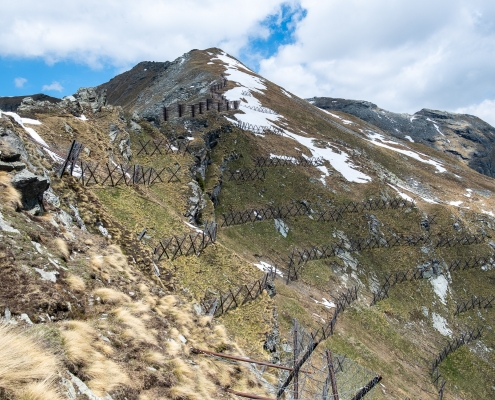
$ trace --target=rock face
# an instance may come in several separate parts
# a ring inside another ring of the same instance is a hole
[[[412,115],[395,113],[384,110],[370,102],[321,97],[306,99],[314,105],[320,108],[331,111],[341,111],[355,116],[377,127],[383,131],[397,138],[421,143],[454,156],[478,172],[495,178],[495,128],[475,116],[463,114],[457,114],[441,111],[423,109]]]
[[[116,106],[122,106],[124,110],[129,112],[133,115],[132,120],[136,123],[141,118],[158,125],[163,121],[163,108],[181,102],[203,100],[209,93],[209,85],[216,81],[219,77],[200,69],[186,70],[182,67],[190,58],[194,50],[171,62],[152,62],[146,61],[138,64],[130,70],[113,78],[108,82],[95,88],[98,94],[105,92],[109,104]],[[139,125],[131,123],[131,129],[135,131],[140,129]],[[184,85],[185,80],[188,84]]]
[[[55,104],[61,101],[59,98],[52,97],[44,94],[36,94],[34,95],[25,96],[5,97],[0,97],[0,109],[4,111],[9,111],[16,112],[18,108],[22,103],[23,99],[28,98],[35,102],[40,101]]]
[[[40,214],[43,210],[42,202],[43,198],[43,194],[48,188],[50,184],[49,180],[47,178],[36,175],[27,170],[23,170],[14,176],[11,181],[13,186],[22,193],[22,198],[23,208],[30,211],[35,214]]]

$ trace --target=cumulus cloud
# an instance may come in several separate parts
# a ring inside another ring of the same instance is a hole
[[[178,0],[174,1],[146,0],[137,1],[131,0],[111,1],[89,0],[82,2],[64,2],[62,8],[60,0],[47,0],[43,1],[27,0],[20,2],[9,2],[2,4],[0,40],[0,56],[31,57],[43,57],[49,64],[68,59],[97,67],[108,64],[119,67],[131,66],[140,61],[147,60],[164,61],[173,59],[194,48],[221,47],[234,54],[248,42],[249,38],[264,34],[260,23],[268,14],[277,12],[284,0],[219,1],[205,0]]]
[[[297,22],[294,34],[295,42],[281,47],[277,53],[260,63],[261,74],[303,97],[324,96],[373,101],[383,108],[399,112],[415,112],[422,108],[444,109],[452,111],[495,98],[495,56],[495,3],[478,0],[440,0],[433,2],[426,0],[418,0],[414,2],[391,2],[387,0],[368,2],[357,0],[330,0],[325,2],[316,0],[301,0],[301,6],[307,10],[307,17]]]
[[[42,90],[43,91],[56,91],[61,92],[63,91],[63,87],[59,82],[55,81],[48,85],[43,85]]]
[[[22,77],[18,77],[14,79],[14,83],[16,88],[23,88],[24,85],[27,81],[27,79]]]
[[[495,127],[495,100],[486,99],[480,103],[471,105],[467,107],[462,107],[455,110],[455,112],[459,113],[468,114],[474,115],[482,119],[490,124]]]

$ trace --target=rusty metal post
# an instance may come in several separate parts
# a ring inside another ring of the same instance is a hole
[[[299,353],[298,338],[298,332],[297,321],[294,317],[293,322],[294,326],[293,343],[293,365],[295,369]],[[293,398],[294,400],[299,399],[299,380],[298,371],[295,370],[294,381],[294,391]]]
[[[326,352],[327,361],[328,369],[328,378],[332,388],[332,395],[333,395],[332,399],[335,400],[339,400],[339,396],[337,386],[332,356],[331,352],[327,349]]]

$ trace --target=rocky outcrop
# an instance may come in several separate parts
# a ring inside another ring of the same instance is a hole
[[[49,179],[44,177],[38,176],[27,170],[23,170],[13,177],[11,182],[14,187],[21,192],[23,208],[36,215],[43,213],[43,207],[42,202],[44,193],[48,188],[50,184]]]
[[[35,95],[24,96],[4,97],[0,97],[0,110],[7,111],[16,112],[21,105],[24,99],[31,99],[27,102],[43,102],[44,105],[46,101],[47,102],[53,104],[60,103],[61,99],[53,97],[43,94],[33,94]]]
[[[381,109],[375,104],[365,101],[348,100],[336,98],[316,97],[307,100],[314,105],[325,110],[344,112],[355,116],[389,134],[400,139],[421,143],[455,157],[480,173],[495,178],[495,128],[475,116],[463,114],[458,114],[435,110],[423,109],[412,115],[395,113]]]

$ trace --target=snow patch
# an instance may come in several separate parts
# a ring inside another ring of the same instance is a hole
[[[39,121],[26,118],[22,118],[17,114],[13,112],[4,112],[4,114],[13,117],[16,122],[36,141],[46,147],[49,147],[46,142],[42,139],[34,129],[29,127],[24,126],[24,124],[23,120],[36,121],[34,124],[40,125],[41,123]],[[34,123],[30,122],[28,122],[32,124]]]
[[[273,266],[268,263],[261,261],[257,264],[254,264],[257,268],[264,272],[269,272],[272,270],[274,270],[276,274],[282,277],[283,277],[283,275],[281,271],[277,269]]]
[[[315,303],[320,304],[327,308],[334,308],[336,307],[335,303],[327,300],[328,299],[322,298],[322,300],[321,302],[316,300],[317,299],[313,299]]]
[[[282,93],[286,95],[287,97],[292,98],[292,95],[291,95],[283,89],[281,89]]]
[[[451,201],[447,204],[459,207],[463,202],[464,201]]]
[[[408,201],[414,202],[414,199],[406,194],[402,192],[397,188],[391,184],[387,184],[391,187],[399,194],[399,196]]]
[[[447,321],[441,316],[433,312],[432,315],[433,322],[433,326],[436,330],[442,334],[442,335],[451,337],[452,335],[452,331],[448,328]]]
[[[42,280],[51,281],[51,282],[56,283],[56,275],[60,274],[56,271],[46,271],[42,269],[37,268],[33,268],[41,275],[41,278]]]
[[[433,287],[433,289],[436,294],[444,306],[446,303],[446,298],[449,286],[448,287],[448,282],[445,276],[441,274],[440,275],[430,278],[430,281]]]
[[[88,120],[86,116],[83,114],[82,113],[80,117],[74,117],[82,121],[86,121]]]
[[[372,178],[356,169],[356,166],[349,161],[349,155],[345,152],[341,151],[339,154],[330,148],[322,148],[316,147],[313,142],[317,139],[304,137],[296,134],[290,133],[288,136],[308,148],[311,152],[313,157],[320,157],[328,161],[332,166],[336,170],[343,175],[345,179],[351,182],[364,183],[371,181]],[[326,166],[319,166],[318,169],[322,172],[323,176],[320,178],[325,185],[325,178],[330,175]]]
[[[425,155],[421,153],[416,152],[404,147],[398,143],[387,139],[382,135],[372,131],[368,131],[367,135],[369,139],[369,141],[376,145],[396,152],[407,156],[415,159],[423,163],[429,164],[435,166],[438,172],[442,173],[447,171],[440,162],[435,161],[429,158]],[[393,144],[395,146],[390,146],[389,144]],[[394,147],[399,146],[401,147]]]
[[[472,189],[467,189],[465,190],[469,193],[465,194],[464,195],[464,196],[470,198],[472,193]]]
[[[414,143],[414,140],[410,137],[412,136],[406,135],[405,138],[406,139],[411,142]]]

